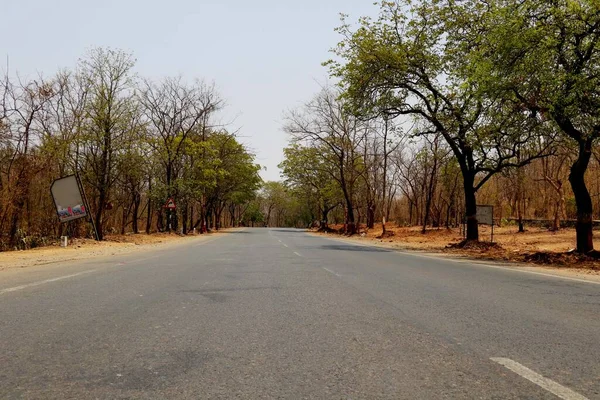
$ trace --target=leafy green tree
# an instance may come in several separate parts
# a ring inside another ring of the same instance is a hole
[[[343,196],[339,187],[335,180],[331,178],[332,171],[331,166],[328,166],[323,156],[324,147],[304,147],[298,144],[293,144],[284,149],[285,159],[279,166],[285,179],[286,184],[294,188],[296,192],[310,206],[314,204],[317,209],[316,211],[320,218],[320,230],[326,230],[328,226],[328,217],[329,213],[343,202]]]
[[[258,201],[252,201],[249,205],[246,211],[243,216],[243,220],[245,225],[254,227],[256,224],[260,224],[264,222],[264,216],[260,209],[260,205]]]
[[[89,89],[85,111],[85,121],[81,138],[82,153],[84,154],[83,177],[94,189],[93,199],[95,199],[95,222],[100,240],[104,235],[105,211],[111,208],[111,198],[118,175],[117,165],[118,161],[117,155],[129,136],[137,129],[136,109],[133,92],[135,82],[132,70],[135,62],[131,54],[116,50],[97,48],[90,51],[87,58],[83,59],[80,66],[81,79],[87,82]]]
[[[283,183],[275,181],[269,181],[264,183],[260,193],[263,200],[262,209],[263,213],[265,216],[265,222],[270,225],[276,226],[281,225],[277,218],[273,218],[274,214],[283,210],[286,206],[287,197],[286,188]]]
[[[122,213],[121,234],[124,234],[127,226],[131,223],[131,228],[135,234],[139,234],[139,226],[138,222],[140,215],[140,209],[142,202],[142,198],[146,189],[146,176],[148,175],[149,163],[148,157],[150,150],[147,139],[147,125],[140,122],[141,112],[136,102],[136,108],[132,113],[131,126],[131,131],[123,140],[120,148],[116,155],[117,161],[117,184],[120,192]]]
[[[552,0],[504,1],[496,0],[480,4],[476,1],[452,2],[442,2],[449,39],[457,44],[453,50],[463,58],[465,74],[482,88],[543,119],[550,121],[576,148],[576,156],[570,170],[569,181],[574,194],[577,208],[577,252],[588,253],[593,250],[592,229],[592,200],[586,185],[585,176],[595,144],[600,134],[600,20],[599,6],[596,1],[578,0]]]
[[[183,161],[186,146],[190,143],[187,139],[195,134],[199,135],[202,141],[207,141],[206,136],[209,118],[222,107],[223,102],[212,86],[207,85],[200,81],[190,84],[186,83],[180,78],[167,78],[160,82],[156,83],[146,80],[139,96],[149,127],[151,138],[150,143],[163,168],[162,181],[163,203],[168,198],[172,197],[178,200],[178,180],[184,166]]]
[[[412,131],[414,135],[441,135],[451,150],[461,169],[465,199],[467,226],[467,240],[478,240],[479,236],[476,214],[476,193],[492,176],[505,168],[522,166],[546,153],[548,146],[547,142],[540,148],[535,138],[540,134],[539,120],[520,112],[516,112],[511,104],[499,99],[483,95],[474,83],[458,74],[458,59],[448,52],[448,38],[444,30],[442,15],[434,6],[438,1],[406,1],[382,2],[379,19],[362,18],[359,29],[354,30],[345,22],[338,30],[344,38],[334,50],[340,61],[327,62],[333,76],[340,79],[346,99],[353,113],[365,118],[372,118],[382,114],[394,117],[412,117],[419,122],[419,130]]]
[[[235,135],[225,132],[215,132],[210,135],[208,143],[215,152],[218,162],[214,164],[215,185],[207,193],[207,202],[208,208],[213,210],[216,223],[214,228],[218,229],[223,211],[229,203],[238,204],[251,200],[255,195],[262,181],[259,175],[260,166],[254,163],[254,156],[236,139]]]
[[[365,136],[369,131],[369,124],[361,120],[347,111],[345,102],[339,99],[339,93],[329,88],[325,88],[302,108],[288,114],[285,129],[292,137],[292,142],[307,147],[311,147],[321,151],[321,158],[328,174],[338,184],[344,200],[346,233],[351,235],[356,233],[355,203],[356,195],[356,190],[363,166],[361,147],[364,145]]]

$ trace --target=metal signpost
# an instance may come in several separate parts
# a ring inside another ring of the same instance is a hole
[[[91,223],[94,230],[96,240],[99,240],[99,238],[95,223],[89,212],[90,208],[78,175],[71,175],[55,180],[51,186],[51,191],[58,217],[60,222],[66,222],[87,217]]]
[[[490,205],[477,205],[476,216],[478,224],[491,225],[491,243],[493,243],[494,225],[494,213],[493,211],[494,207]]]

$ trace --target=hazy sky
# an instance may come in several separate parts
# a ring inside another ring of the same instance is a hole
[[[90,47],[108,46],[133,52],[137,59],[136,72],[141,76],[155,78],[180,74],[189,79],[198,77],[214,82],[228,105],[222,116],[223,121],[234,121],[230,129],[240,129],[241,138],[257,155],[257,161],[268,169],[260,174],[267,180],[279,179],[278,165],[288,138],[282,131],[282,116],[284,111],[298,106],[312,97],[327,79],[327,71],[320,64],[331,57],[329,51],[340,39],[333,29],[339,25],[339,12],[350,14],[353,20],[360,16],[375,13],[377,9],[370,0],[318,0],[290,1],[284,0],[224,1],[194,0],[0,0],[0,36],[2,40],[0,54],[9,56],[11,70],[30,77],[40,72],[49,77],[61,67],[72,68]]]

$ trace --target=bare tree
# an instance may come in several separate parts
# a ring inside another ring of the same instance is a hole
[[[36,156],[34,149],[36,141],[41,136],[43,129],[41,121],[42,111],[47,103],[51,100],[54,94],[52,85],[41,77],[36,80],[24,82],[17,76],[16,83],[12,81],[5,75],[3,86],[2,124],[5,136],[7,162],[3,171],[5,183],[0,186],[6,189],[10,188],[4,195],[9,198],[8,205],[0,219],[0,228],[7,217],[10,215],[9,230],[9,241],[12,246],[17,245],[18,239],[17,235],[25,206],[29,198],[30,184],[36,172],[45,168],[40,158]]]
[[[362,155],[360,150],[363,145],[366,133],[370,128],[366,123],[354,117],[345,111],[343,102],[339,100],[338,93],[331,89],[326,88],[300,110],[288,112],[285,129],[292,137],[294,142],[317,147],[323,146],[326,151],[322,156],[332,167],[330,176],[338,183],[343,194],[346,209],[345,211],[346,233],[351,234],[356,233],[356,222],[354,212],[354,189],[360,175],[358,169]]]
[[[197,133],[202,136],[202,141],[206,141],[209,117],[223,106],[224,102],[219,96],[214,87],[198,81],[191,85],[185,83],[182,78],[166,78],[161,83],[156,83],[146,80],[139,97],[143,107],[146,118],[149,123],[149,131],[152,138],[150,142],[162,165],[164,174],[164,186],[161,194],[164,199],[171,197],[177,197],[177,189],[174,183],[181,171],[182,166],[181,162],[186,141],[192,134]]]
[[[130,54],[120,51],[98,48],[92,50],[87,57],[81,62],[80,69],[81,78],[89,85],[89,95],[86,107],[86,118],[83,128],[82,146],[84,147],[85,167],[85,179],[95,190],[95,221],[99,236],[102,240],[104,233],[104,222],[105,210],[112,208],[111,197],[113,187],[118,177],[117,173],[117,149],[125,142],[125,138],[132,132],[132,120],[135,116],[135,108],[133,94],[135,81],[132,71],[134,60]]]

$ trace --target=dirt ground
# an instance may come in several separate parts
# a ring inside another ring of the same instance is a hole
[[[570,252],[575,246],[575,229],[564,229],[557,232],[553,232],[542,228],[526,228],[525,233],[519,233],[517,226],[494,227],[494,244],[490,244],[491,236],[491,228],[486,226],[480,226],[480,238],[482,244],[465,248],[454,247],[463,240],[460,229],[429,229],[425,234],[421,233],[421,228],[415,227],[399,227],[388,223],[386,226],[389,236],[381,238],[382,230],[381,224],[370,230],[361,229],[360,234],[353,237],[352,240],[373,242],[384,247],[432,252],[441,252],[451,255],[463,256],[480,259],[526,263],[555,268],[566,268],[582,270],[587,274],[600,274],[600,261],[584,256],[579,256]],[[331,226],[334,230],[339,230],[343,226]]]
[[[148,235],[143,234],[109,235],[105,241],[100,242],[90,239],[72,239],[66,248],[60,247],[58,242],[50,246],[28,250],[0,252],[0,271],[11,268],[23,268],[54,263],[81,260],[153,249],[160,246],[167,246],[196,238],[201,235],[191,236],[181,236],[174,234],[161,233]],[[214,236],[222,232],[203,235],[206,236]]]

